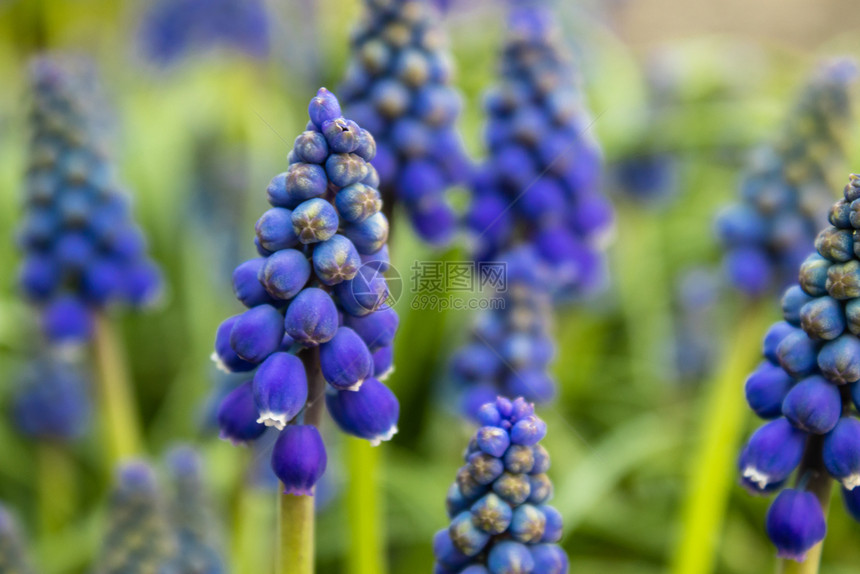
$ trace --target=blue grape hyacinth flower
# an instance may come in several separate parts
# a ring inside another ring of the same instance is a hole
[[[97,562],[96,571],[102,574],[118,574],[154,572],[173,572],[167,567],[177,552],[176,539],[168,521],[164,499],[153,469],[144,461],[134,460],[122,464],[117,472],[116,483],[109,500],[108,521],[106,533]]]
[[[142,47],[147,57],[161,65],[174,63],[191,52],[207,50],[217,46],[230,47],[257,58],[263,58],[268,55],[270,47],[269,13],[263,0],[158,0],[149,6],[143,15],[140,36]]]
[[[465,464],[459,471],[455,482],[449,490],[446,502],[450,526],[436,534],[433,542],[436,574],[510,573],[527,574],[567,574],[569,565],[567,555],[557,544],[562,538],[562,518],[558,511],[548,504],[553,492],[552,484],[546,474],[550,465],[549,454],[539,443],[546,433],[546,424],[534,414],[534,406],[521,397],[513,401],[500,397],[480,407],[478,414],[480,425],[464,454]]]
[[[524,245],[500,256],[500,260],[505,266],[507,285],[505,291],[493,295],[488,310],[481,313],[473,326],[470,338],[452,357],[450,368],[451,377],[461,398],[460,406],[464,415],[474,420],[482,405],[498,396],[516,397],[521,396],[533,403],[544,404],[554,399],[556,386],[548,370],[555,353],[555,343],[551,336],[552,326],[551,298],[547,290],[547,273],[531,245]]]
[[[781,557],[802,561],[807,552],[824,538],[826,529],[823,511],[815,493],[806,489],[809,481],[828,476],[839,483],[850,515],[858,519],[857,502],[860,492],[860,424],[857,410],[860,405],[860,326],[856,309],[860,294],[854,291],[853,264],[860,264],[860,250],[854,251],[860,222],[844,214],[856,203],[860,209],[860,176],[852,174],[841,199],[830,212],[830,225],[821,231],[814,243],[816,251],[800,266],[798,284],[785,291],[782,302],[784,320],[773,325],[766,334],[763,345],[764,360],[746,381],[746,399],[756,414],[769,421],[753,434],[740,456],[739,463],[742,484],[753,494],[780,493],[768,513],[767,530]],[[796,488],[783,490],[793,475]]]
[[[391,308],[382,260],[387,261],[388,220],[381,210],[377,173],[372,164],[376,148],[372,135],[353,121],[343,117],[338,99],[323,87],[310,102],[308,127],[295,141],[286,172],[273,178],[266,191],[271,208],[260,217],[255,228],[258,257],[239,265],[233,275],[234,294],[248,309],[224,321],[217,331],[213,359],[224,371],[247,374],[247,379],[223,398],[217,415],[222,437],[240,443],[255,441],[271,426],[278,432],[270,463],[289,494],[308,495],[326,469],[327,455],[314,418],[323,404],[342,431],[375,444],[391,438],[396,431],[400,405],[392,392],[381,382],[391,371],[393,338],[398,326],[397,313]]]
[[[88,428],[92,406],[88,382],[76,365],[58,357],[43,357],[30,364],[23,374],[12,397],[12,417],[19,432],[31,439],[49,441],[68,442],[80,437]]]
[[[30,71],[33,105],[30,118],[32,129],[29,162],[26,177],[25,214],[17,237],[24,258],[19,273],[19,288],[24,296],[39,307],[44,335],[53,344],[80,344],[89,341],[93,330],[93,315],[111,305],[120,304],[141,307],[154,301],[160,293],[161,281],[159,270],[148,257],[143,232],[133,223],[128,198],[118,185],[105,149],[105,129],[93,72],[82,62],[47,56],[34,59]]]
[[[172,488],[170,500],[169,514],[170,526],[176,534],[177,551],[166,571],[181,573],[224,574],[227,570],[221,550],[219,524],[213,512],[209,495],[204,478],[206,474],[203,461],[199,453],[189,446],[179,445],[170,450],[166,457],[166,464]]]
[[[515,6],[510,11],[507,39],[502,54],[498,85],[487,94],[485,107],[488,118],[485,137],[489,155],[472,180],[472,201],[465,221],[476,260],[491,261],[518,241],[529,241],[552,272],[552,282],[560,296],[569,297],[595,290],[603,281],[601,254],[607,241],[613,218],[611,205],[601,191],[602,154],[590,131],[591,121],[569,56],[563,47],[556,16],[548,6],[535,3]]]
[[[340,91],[346,111],[374,135],[376,140],[376,152],[373,163],[379,174],[379,188],[390,209],[397,202],[404,206],[418,235],[430,244],[443,244],[449,241],[456,227],[456,217],[444,194],[448,189],[467,180],[470,167],[455,126],[462,106],[461,99],[452,82],[452,62],[434,3],[430,0],[396,0],[389,2],[365,0],[366,17],[354,33],[352,43],[353,59]]]
[[[830,176],[834,164],[844,163],[846,156],[847,131],[852,115],[850,90],[856,75],[856,65],[852,61],[840,60],[822,66],[811,79],[788,116],[779,136],[771,146],[761,149],[753,159],[741,183],[739,202],[724,209],[716,219],[716,232],[725,252],[723,265],[728,279],[739,290],[750,297],[780,290],[792,283],[815,235],[826,222],[828,208],[832,200]]]

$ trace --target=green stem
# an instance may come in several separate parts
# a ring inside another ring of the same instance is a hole
[[[378,448],[373,447],[365,440],[348,437],[345,446],[349,480],[346,487],[346,500],[349,529],[349,559],[346,570],[350,574],[384,574],[387,570],[385,561],[381,514],[381,504],[378,481],[378,474],[380,454]]]
[[[130,385],[122,344],[114,327],[106,317],[98,314],[95,323],[95,351],[98,368],[98,391],[102,422],[102,434],[108,442],[107,449],[111,469],[119,460],[142,453],[142,443],[140,425]]]
[[[38,459],[39,516],[41,533],[45,536],[53,535],[62,529],[75,514],[77,487],[76,486],[75,469],[68,454],[61,445],[49,442],[39,443],[37,455]]]
[[[673,558],[671,572],[675,574],[705,574],[713,571],[718,541],[722,531],[728,499],[733,482],[734,461],[747,415],[742,388],[744,379],[752,369],[760,352],[760,343],[767,315],[761,305],[752,305],[746,308],[738,323],[726,357],[704,400],[700,417],[701,425],[698,442],[693,447],[696,455],[692,461],[685,498],[681,510],[679,539]]]
[[[314,574],[314,538],[315,516],[313,496],[300,496],[278,493],[278,521],[276,574]],[[325,382],[319,369],[319,348],[305,349],[300,355],[306,370],[309,386],[309,402],[304,414],[304,423],[319,426],[324,402]]]

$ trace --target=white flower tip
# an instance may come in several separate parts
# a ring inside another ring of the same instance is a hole
[[[287,419],[286,414],[280,413],[276,413],[269,411],[261,412],[256,422],[259,424],[263,424],[267,427],[275,427],[279,431],[284,429],[289,421]]]
[[[225,373],[231,373],[231,372],[220,358],[217,353],[213,351],[210,356],[210,360],[214,363],[217,369]]]
[[[360,390],[361,387],[365,379],[361,379],[357,381],[357,382],[350,386],[343,389],[344,390],[356,392],[356,391]]]
[[[855,489],[856,487],[860,486],[860,473],[855,473],[843,478],[842,483],[845,488],[850,491]]]
[[[394,425],[385,433],[377,436],[369,440],[371,446],[375,447],[380,445],[383,442],[391,440],[398,431],[398,426]]]
[[[770,477],[753,466],[747,466],[743,472],[743,477],[755,484],[761,489],[765,489],[770,481]]]
[[[375,377],[378,381],[383,382],[388,379],[390,375],[394,373],[395,369],[394,365],[393,365],[389,367],[389,368],[379,375]]]

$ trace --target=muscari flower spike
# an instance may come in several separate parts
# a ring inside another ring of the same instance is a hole
[[[174,572],[168,566],[177,552],[176,540],[168,522],[161,493],[154,472],[150,466],[144,462],[136,460],[124,463],[118,470],[117,481],[109,502],[108,525],[95,571],[98,574],[146,574],[154,572]]]
[[[826,221],[827,209],[832,199],[828,174],[832,172],[834,164],[844,163],[847,152],[847,131],[852,115],[850,89],[856,75],[856,63],[846,60],[839,60],[822,66],[811,79],[788,116],[781,133],[773,144],[761,150],[749,167],[740,187],[740,202],[725,208],[716,219],[716,233],[726,252],[723,264],[728,279],[740,291],[750,296],[759,296],[782,289],[793,282],[797,268],[804,258],[815,235]]]
[[[463,104],[452,84],[452,63],[433,0],[365,0],[366,10],[365,18],[353,34],[352,46],[354,58],[340,91],[346,109],[352,117],[376,136],[377,152],[373,164],[379,172],[380,189],[386,202],[401,203],[405,208],[418,235],[430,244],[444,244],[451,238],[456,226],[456,215],[444,196],[446,190],[467,180],[470,166],[454,126]]]
[[[143,16],[140,37],[143,50],[152,61],[162,65],[174,63],[193,51],[201,51],[220,46],[230,47],[256,58],[263,58],[268,56],[270,45],[269,15],[263,0],[160,0],[151,4]]]
[[[601,191],[602,156],[597,144],[590,133],[591,119],[578,86],[574,68],[564,47],[556,16],[549,7],[539,2],[512,6],[506,44],[502,53],[499,83],[486,97],[487,124],[485,137],[489,155],[472,181],[472,202],[464,224],[470,233],[475,260],[492,261],[516,240],[531,242],[543,262],[550,268],[556,297],[568,298],[594,290],[601,285],[604,275],[602,253],[613,218],[611,205]]]
[[[456,480],[449,490],[446,503],[451,525],[436,534],[433,541],[436,563],[434,573],[439,574],[564,574],[568,573],[568,557],[558,544],[562,536],[562,519],[558,511],[548,504],[553,492],[552,484],[546,474],[550,465],[549,454],[539,443],[546,433],[546,424],[534,414],[534,406],[521,397],[514,400],[500,397],[479,408],[478,418],[481,424],[464,455],[465,464],[458,472]]]
[[[471,335],[466,344],[455,353],[450,364],[451,377],[461,397],[460,407],[464,415],[474,420],[483,405],[500,395],[510,397],[522,396],[528,401],[544,404],[554,399],[556,384],[547,369],[555,354],[555,345],[551,335],[552,325],[551,298],[546,290],[547,278],[532,245],[523,245],[501,255],[500,260],[504,263],[507,284],[503,291],[494,295],[487,311],[482,312],[473,326]]]
[[[9,574],[33,574],[35,571],[32,566],[25,548],[24,542],[16,522],[6,508],[0,505],[0,571]]]
[[[25,217],[17,237],[24,258],[19,277],[19,285],[23,295],[40,307],[44,335],[51,343],[78,344],[86,342],[92,335],[93,314],[116,302],[138,307],[152,302],[159,294],[161,283],[159,271],[146,255],[146,243],[141,230],[132,222],[128,197],[118,186],[104,147],[103,109],[99,104],[92,73],[80,62],[48,56],[35,59],[31,66],[33,108],[30,119],[33,129],[26,183]]]
[[[246,374],[248,379],[225,396],[217,415],[222,437],[240,443],[255,441],[270,426],[280,432],[274,444],[271,464],[288,494],[311,494],[327,463],[325,448],[317,427],[303,423],[306,407],[324,397],[310,395],[309,364],[318,369],[327,384],[324,399],[331,416],[342,431],[377,444],[394,436],[400,409],[394,394],[381,382],[391,371],[393,337],[398,327],[398,315],[388,304],[389,292],[383,273],[388,269],[387,247],[388,221],[381,211],[377,172],[371,164],[377,150],[372,134],[342,116],[338,99],[323,87],[309,105],[310,121],[289,154],[289,169],[272,180],[266,192],[272,208],[262,215],[255,226],[258,257],[239,265],[233,275],[234,293],[248,310],[224,321],[217,331],[213,358],[222,370]]]
[[[853,216],[860,211],[860,176],[851,175],[842,199],[833,206],[829,216],[830,224],[815,239],[815,250],[800,267],[799,284],[789,288],[782,299],[784,321],[773,324],[764,339],[764,360],[746,381],[746,399],[756,414],[769,421],[753,434],[740,456],[739,469],[743,485],[753,493],[769,494],[780,490],[797,473],[797,488],[782,490],[768,513],[767,530],[781,557],[801,560],[809,549],[824,538],[826,529],[823,512],[815,496],[803,488],[809,477],[797,469],[804,457],[820,459],[824,470],[840,484],[847,509],[859,521],[860,479],[860,420],[856,417],[860,399],[860,267],[860,219]]]
[[[88,382],[77,366],[60,357],[42,357],[31,364],[23,374],[19,384],[12,398],[12,417],[20,433],[30,439],[61,442],[71,441],[78,438],[87,430],[92,406],[88,390]]]
[[[180,573],[220,574],[227,571],[220,547],[218,524],[212,511],[208,492],[204,481],[205,471],[204,464],[198,452],[187,446],[176,446],[168,453],[166,461],[172,487],[169,519],[177,539],[178,549],[170,564],[168,570]]]

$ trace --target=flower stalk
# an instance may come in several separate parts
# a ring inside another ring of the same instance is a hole
[[[349,531],[349,559],[348,574],[383,574],[387,571],[384,548],[384,536],[382,523],[381,500],[378,481],[380,462],[380,456],[378,448],[371,446],[367,441],[350,437],[346,439],[346,455],[349,480],[346,487],[346,495]]]
[[[278,492],[278,512],[277,557],[276,574],[314,574],[315,537],[314,496],[296,495]],[[304,414],[304,423],[319,427],[321,419],[325,386],[325,381],[320,370],[319,347],[304,349],[300,355],[306,371],[308,382],[308,404]]]
[[[140,453],[142,448],[140,423],[133,399],[124,351],[115,328],[102,313],[95,318],[95,353],[98,372],[97,383],[104,439],[108,442],[106,451],[109,456],[109,468],[113,468],[118,461]]]

